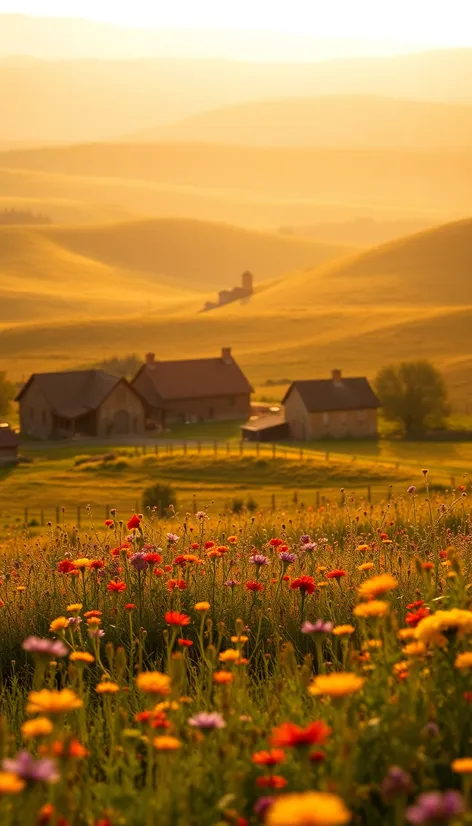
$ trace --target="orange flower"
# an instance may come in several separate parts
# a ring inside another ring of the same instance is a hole
[[[273,746],[289,747],[308,746],[316,744],[324,744],[333,730],[322,720],[318,720],[303,728],[291,722],[283,723],[273,730],[270,741]]]
[[[253,753],[252,760],[256,765],[263,766],[270,766],[270,767],[280,764],[285,758],[285,752],[281,749],[275,749]]]
[[[284,788],[287,784],[288,781],[283,777],[279,775],[270,775],[266,776],[257,777],[256,784],[259,787],[266,788],[279,789]]]
[[[175,611],[168,611],[165,615],[165,621],[168,625],[185,626],[190,624],[190,618],[186,614]]]
[[[126,583],[123,581],[117,581],[113,580],[108,583],[107,588],[108,592],[114,592],[118,593],[123,592],[126,590]]]
[[[213,674],[213,681],[217,684],[223,685],[231,683],[233,679],[233,675],[231,672],[222,670],[223,671],[218,671]]]

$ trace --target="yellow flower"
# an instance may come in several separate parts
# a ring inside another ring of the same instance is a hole
[[[317,570],[318,573],[322,573],[326,571],[327,570],[327,566],[318,566],[316,570]]]
[[[347,624],[334,627],[332,633],[337,636],[342,636],[354,634],[355,630],[354,626]]]
[[[180,703],[174,700],[175,701],[164,701],[156,704],[153,710],[154,712],[174,710],[178,710],[180,707]]]
[[[219,662],[233,662],[240,659],[241,654],[238,650],[234,649],[228,649],[220,653],[219,658]]]
[[[358,566],[358,570],[362,572],[367,571],[373,569],[375,563],[371,562],[367,562]]]
[[[16,587],[16,591],[20,593],[26,591],[26,586],[22,585],[20,585]]]
[[[327,793],[314,791],[305,792],[282,795],[275,800],[268,810],[265,821],[268,826],[342,826],[350,822],[351,814],[339,796]]]
[[[83,701],[77,696],[75,692],[69,689],[64,689],[60,691],[43,689],[42,690],[30,692],[26,708],[27,712],[32,714],[39,713],[53,715],[66,713],[82,707]]]
[[[65,630],[69,625],[69,621],[66,617],[62,616],[57,618],[51,622],[49,628],[50,632],[57,633],[58,631]]]
[[[67,606],[66,610],[71,613],[79,613],[82,609],[83,605],[80,603],[75,603]]]
[[[95,689],[96,693],[101,694],[106,694],[113,695],[120,691],[118,684],[114,682],[108,680],[104,680],[98,684]]]
[[[199,612],[205,612],[209,610],[210,608],[210,603],[205,601],[201,601],[203,602],[199,602],[194,605],[194,609]]]
[[[181,742],[179,739],[172,736],[160,736],[153,739],[153,746],[159,751],[175,751],[181,748]]]
[[[247,642],[248,641],[248,637],[244,635],[237,636],[235,635],[231,637],[231,642],[236,644],[237,643],[243,644]]]
[[[421,620],[416,628],[415,637],[426,644],[444,644],[446,641],[444,634],[455,632],[462,634],[472,633],[472,612],[467,610],[454,608],[448,611],[439,611]]]
[[[415,630],[414,628],[410,628],[406,627],[408,628],[403,628],[398,631],[397,636],[400,640],[404,640],[411,639],[415,637]]]
[[[145,693],[156,694],[164,696],[169,694],[171,689],[171,681],[169,676],[160,672],[154,671],[156,672],[143,672],[138,675],[136,679],[137,688]]]
[[[394,673],[397,674],[402,674],[407,672],[411,664],[407,660],[403,660],[398,663],[394,664],[393,669]]]
[[[78,651],[70,653],[69,660],[76,663],[80,665],[85,665],[93,663],[96,657],[87,652]]]
[[[53,724],[47,717],[38,717],[32,720],[25,721],[22,726],[21,729],[23,737],[26,740],[37,737],[48,736],[53,730]]]
[[[369,550],[370,548],[370,546],[369,545],[364,543],[357,546],[356,550],[359,552],[364,552]]]
[[[20,793],[25,787],[25,782],[14,773],[5,771],[0,771],[0,796]]]
[[[102,618],[93,616],[88,618],[87,619],[87,625],[91,627],[98,626],[101,624],[101,619]]]
[[[374,617],[383,617],[389,612],[389,604],[386,602],[375,600],[368,602],[359,604],[354,608],[353,613],[356,616],[365,618]]]
[[[380,639],[369,639],[364,642],[362,646],[363,650],[374,649],[378,649],[382,648],[383,644],[382,640]]]
[[[394,577],[389,574],[383,574],[364,581],[358,588],[358,593],[361,599],[366,599],[370,600],[398,587],[398,581]]]
[[[82,570],[90,567],[93,561],[88,558],[79,558],[78,560],[74,560],[73,563],[76,568],[80,570]]]
[[[403,652],[404,656],[408,656],[412,657],[421,656],[426,653],[426,647],[424,643],[420,641],[413,641],[404,647]]]
[[[327,581],[321,581],[317,583],[316,582],[316,587],[319,588],[321,588],[328,587],[330,583]]]
[[[324,695],[335,698],[344,697],[357,692],[361,689],[365,682],[365,678],[349,672],[335,672],[325,675],[320,675],[315,678],[308,688],[310,694],[315,696],[320,695]]]
[[[455,668],[462,670],[466,670],[467,669],[472,668],[472,651],[466,651],[457,655],[454,664]]]
[[[452,762],[451,767],[454,772],[462,774],[472,774],[472,758],[458,758]]]

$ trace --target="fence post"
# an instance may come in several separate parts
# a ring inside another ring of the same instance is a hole
[[[317,489],[316,494],[316,505],[318,509],[320,506],[320,493]]]
[[[81,524],[81,508],[79,504],[77,507],[77,526],[80,530]]]
[[[110,507],[107,503],[105,510],[105,520],[107,520],[109,518],[110,514]]]
[[[28,524],[28,508],[25,508],[24,511],[24,525],[27,526]]]
[[[41,527],[44,527],[44,511],[42,508],[40,514],[40,519]]]
[[[256,443],[256,456],[259,457],[260,453],[260,443],[258,440]]]
[[[187,455],[187,442],[184,442],[183,445],[183,451],[184,455]]]
[[[276,445],[274,442],[272,445],[272,458],[276,459]]]
[[[216,440],[214,442],[213,448],[214,446],[214,456],[217,456],[218,448],[218,444]]]
[[[158,503],[158,514],[159,518],[162,518],[163,514],[162,500],[159,500]]]
[[[194,493],[193,498],[193,514],[195,515],[197,512],[197,503],[196,496]]]
[[[158,455],[159,451],[159,447],[157,442],[156,441],[154,448],[155,446],[155,450],[154,451],[156,456]]]
[[[276,510],[276,499],[275,494],[272,494],[271,501],[272,512]]]
[[[173,455],[173,445],[171,442],[169,445],[169,449],[170,455]]]
[[[325,456],[325,461],[328,463],[330,459],[330,452],[328,451],[326,451]]]
[[[367,490],[367,500],[369,504],[370,504],[372,500],[371,493],[371,487],[372,486],[368,485]]]
[[[242,457],[244,450],[244,443],[242,439],[241,438],[239,445],[239,452]]]
[[[226,446],[226,452],[229,457],[230,454],[230,443],[231,442],[227,441]]]
[[[303,460],[303,449],[304,448],[300,447],[299,454],[299,459],[302,460]]]
[[[57,525],[60,524],[60,510],[59,506],[56,506],[56,523]]]
[[[142,448],[142,451],[143,455],[146,455],[147,449],[146,445],[144,444]]]

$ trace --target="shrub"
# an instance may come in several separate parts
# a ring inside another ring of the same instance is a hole
[[[231,505],[233,513],[238,514],[242,512],[244,508],[244,500],[239,498],[234,498],[232,501],[232,505]]]
[[[176,492],[171,485],[164,483],[157,483],[147,488],[146,488],[143,494],[143,510],[157,508],[160,515],[164,513],[172,506],[175,508],[177,504]]]

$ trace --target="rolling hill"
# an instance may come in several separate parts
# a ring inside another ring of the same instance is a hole
[[[417,221],[426,226],[461,217],[472,212],[472,151],[420,150],[386,150],[238,147],[198,144],[127,144],[114,143],[80,145],[0,153],[0,187],[4,197],[41,198],[111,205],[133,214],[193,218],[210,221],[222,221],[261,229],[302,226],[317,223],[369,218],[384,221]]]
[[[303,97],[338,94],[369,94],[421,100],[472,103],[472,49],[456,49],[380,58],[354,58],[302,63],[272,63],[223,60],[172,59],[112,60],[71,59],[67,60],[0,60],[0,102],[2,113],[2,142],[32,141],[43,142],[104,140],[139,130],[162,126],[205,110],[272,98]]]
[[[184,306],[196,313],[206,297],[212,297],[218,289],[238,283],[242,271],[251,266],[258,282],[278,277],[293,267],[315,266],[348,252],[345,248],[249,231],[227,225],[170,219],[139,221],[97,226],[65,227],[44,226],[0,227],[0,264],[2,275],[0,290],[0,323],[82,318],[87,315],[102,316],[155,311],[177,312]]]
[[[341,367],[346,373],[372,375],[386,362],[415,358],[431,358],[445,373],[453,401],[462,405],[472,402],[470,372],[472,365],[472,287],[470,277],[472,261],[472,219],[418,234],[315,268],[304,268],[260,289],[247,305],[236,304],[199,315],[197,301],[169,304],[169,311],[154,309],[113,317],[104,303],[97,305],[94,317],[79,321],[61,320],[28,324],[4,323],[0,338],[0,367],[20,378],[34,370],[96,362],[98,356],[155,350],[161,358],[189,357],[194,354],[197,341],[199,356],[215,354],[224,342],[231,345],[253,384],[261,386],[267,379],[296,378],[327,375],[331,367]]]
[[[202,142],[214,144],[255,146],[282,146],[346,148],[382,148],[405,149],[420,148],[469,149],[472,145],[472,105],[453,104],[425,101],[404,100],[364,95],[327,95],[315,98],[253,101],[229,107],[199,113],[177,123],[132,135],[127,138],[141,142]]]

